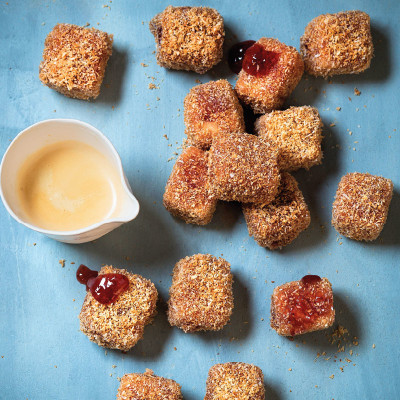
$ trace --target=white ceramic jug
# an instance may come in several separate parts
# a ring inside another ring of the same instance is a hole
[[[25,129],[17,135],[4,154],[0,168],[0,190],[2,200],[7,210],[15,220],[29,228],[44,234],[58,241],[69,243],[82,243],[94,240],[102,236],[123,224],[134,219],[139,211],[139,204],[132,192],[123,170],[121,160],[117,152],[109,140],[98,130],[89,124],[74,119],[53,119],[39,122]],[[27,157],[44,147],[55,142],[67,140],[79,141],[91,146],[104,155],[116,169],[121,180],[122,189],[116,199],[113,210],[109,213],[110,217],[89,226],[73,231],[56,231],[43,229],[32,224],[25,218],[18,201],[17,190],[17,174],[21,166]]]

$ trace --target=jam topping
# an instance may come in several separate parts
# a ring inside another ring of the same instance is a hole
[[[111,273],[109,274],[103,274],[98,276],[91,285],[90,290],[94,298],[99,302],[103,304],[109,304],[115,302],[119,296],[129,288],[129,279],[124,275],[116,273]]]
[[[81,264],[78,269],[76,273],[76,276],[79,283],[87,285],[86,286],[87,291],[90,289],[88,283],[90,279],[91,281],[98,276],[98,272],[94,270],[89,269],[88,267],[82,264]]]
[[[275,67],[279,59],[280,55],[279,53],[273,51],[269,51],[265,50],[263,46],[257,43],[256,43],[246,50],[243,60],[243,68],[245,72],[253,76],[258,77],[262,77],[268,75],[273,68]]]
[[[306,275],[301,279],[301,283],[304,285],[311,285],[317,283],[321,281],[321,278],[317,275]]]
[[[279,301],[277,302],[279,309],[279,314],[282,315],[282,323],[288,324],[290,332],[292,336],[304,333],[311,329],[319,319],[330,315],[333,307],[333,301],[332,292],[319,276],[315,275],[307,275],[301,279],[299,283],[291,285],[279,293]]]
[[[228,57],[228,61],[230,68],[234,73],[238,74],[242,68],[243,59],[247,49],[251,47],[255,42],[256,41],[251,40],[247,40],[233,45],[229,51]]]
[[[116,301],[121,294],[129,288],[129,280],[124,274],[113,273],[98,275],[98,272],[90,269],[84,265],[80,265],[76,273],[77,279],[81,284],[85,284],[87,291],[89,290],[95,299],[102,304],[110,304]]]

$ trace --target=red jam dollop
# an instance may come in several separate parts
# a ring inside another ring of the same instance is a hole
[[[230,69],[235,73],[238,74],[241,70],[244,56],[248,48],[249,48],[256,42],[253,40],[248,40],[236,44],[231,47],[229,51],[228,57],[228,61]]]
[[[86,289],[88,292],[89,288],[88,283],[91,278],[95,278],[98,276],[98,272],[94,270],[89,269],[88,267],[82,264],[81,264],[78,269],[76,273],[76,277],[79,283],[86,285]]]
[[[287,305],[287,309],[289,317],[289,323],[291,327],[291,334],[292,336],[303,333],[310,329],[315,323],[317,319],[329,314],[333,306],[331,293],[319,284],[323,281],[318,275],[305,275],[300,281],[301,285],[292,292],[287,295],[290,300]]]
[[[253,76],[258,77],[262,77],[268,75],[271,71],[276,65],[279,59],[280,55],[279,53],[273,51],[269,51],[265,50],[263,46],[255,42],[245,53],[243,60],[243,70],[247,73]]]
[[[313,284],[317,283],[321,281],[321,278],[317,275],[305,275],[301,280],[302,284],[307,285]]]
[[[111,273],[98,275],[98,271],[91,270],[82,264],[77,271],[77,279],[81,284],[85,284],[86,287],[97,301],[103,304],[110,304],[115,302],[121,294],[129,288],[129,280],[125,275],[116,273]]]

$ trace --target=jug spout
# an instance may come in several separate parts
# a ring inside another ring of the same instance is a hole
[[[135,197],[130,191],[126,190],[119,202],[118,210],[115,215],[115,219],[120,220],[118,221],[128,222],[136,218],[139,212],[139,202]]]

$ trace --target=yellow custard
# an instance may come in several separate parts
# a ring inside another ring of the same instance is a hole
[[[32,224],[46,230],[69,231],[79,229],[101,221],[109,216],[115,207],[119,177],[115,168],[104,155],[91,146],[81,142],[72,140],[54,143],[46,146],[28,157],[23,164],[17,174],[17,188],[20,205],[28,221]]]

